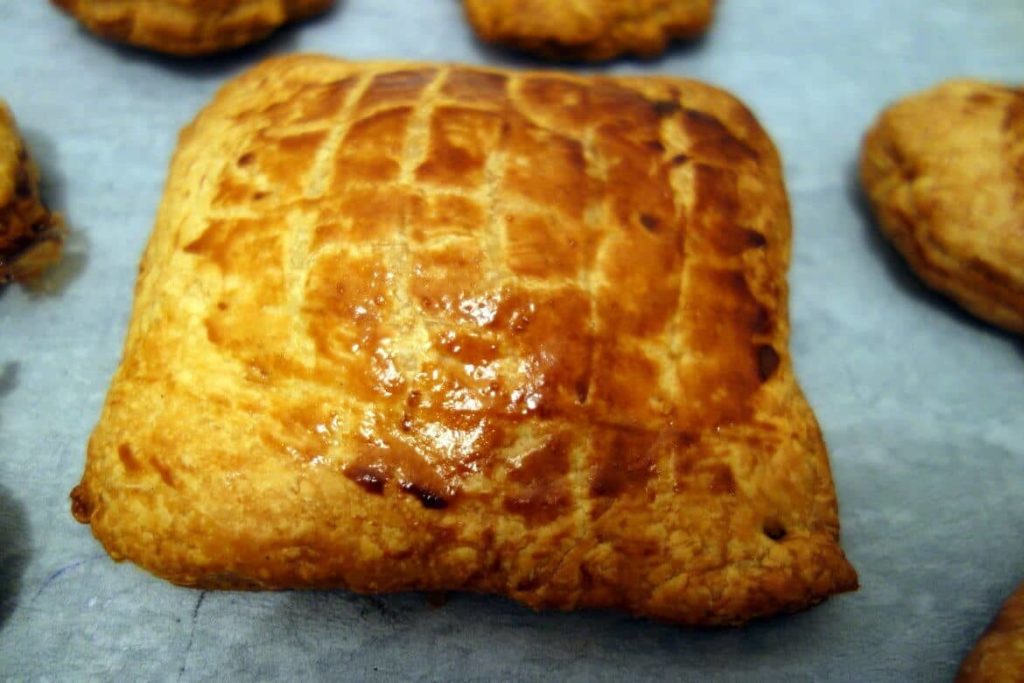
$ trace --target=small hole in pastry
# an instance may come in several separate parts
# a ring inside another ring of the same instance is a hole
[[[777,519],[769,519],[764,521],[763,530],[764,534],[773,541],[780,541],[786,536],[787,532],[784,526]]]
[[[585,404],[589,395],[589,378],[580,378],[575,385],[575,391],[578,403],[581,404]]]
[[[762,382],[765,382],[773,376],[780,363],[780,357],[772,345],[760,345],[757,350],[757,358],[759,375]]]
[[[659,228],[659,221],[656,217],[645,213],[641,213],[639,219],[642,225],[648,232],[657,232]]]
[[[747,228],[744,232],[748,246],[751,248],[764,248],[767,244],[767,238],[763,233]]]

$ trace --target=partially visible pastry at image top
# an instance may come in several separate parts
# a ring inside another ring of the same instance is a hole
[[[510,46],[551,59],[600,61],[627,54],[643,57],[652,57],[662,53],[673,39],[697,37],[705,32],[713,18],[715,0],[564,0],[556,3],[545,0],[463,0],[467,16],[480,38],[486,41]]]
[[[285,23],[302,19],[327,10],[335,0],[50,0],[56,5],[74,16],[91,31],[105,38],[167,53],[185,56],[206,54],[237,48],[264,38]]]
[[[39,171],[30,158],[26,147],[18,132],[13,115],[4,102],[0,99],[0,284],[12,281],[30,281],[40,275],[46,268],[60,259],[65,231],[61,217],[49,211],[40,199],[38,189]]]
[[[956,680],[959,683],[1008,683],[1024,680],[1024,583],[1006,602],[999,613],[962,664]]]
[[[1014,332],[1024,333],[1024,90],[971,80],[954,80],[897,102],[883,113],[865,138],[860,167],[862,181],[885,234],[920,278],[931,287],[947,295],[976,316]]]

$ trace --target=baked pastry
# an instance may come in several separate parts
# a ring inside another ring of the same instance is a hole
[[[957,677],[957,683],[1009,683],[1024,679],[1024,584],[1005,603],[1000,612],[963,663]]]
[[[18,132],[14,117],[5,103],[0,99],[0,284],[12,281],[29,281],[40,275],[47,267],[60,259],[65,231],[62,219],[58,214],[50,213],[40,198],[38,190],[39,172]]]
[[[303,19],[326,10],[333,4],[333,0],[50,0],[57,6],[74,16],[91,31],[107,39],[178,55],[199,55],[232,49],[260,40],[287,22]]]
[[[974,315],[1015,332],[1024,333],[1024,90],[967,80],[955,80],[903,100],[885,111],[865,138],[861,163],[862,180],[886,235],[925,283],[949,296]]]
[[[713,17],[715,0],[566,0],[559,2],[544,0],[463,0],[467,16],[480,38],[488,42],[504,44],[552,59],[606,60],[625,54],[652,57],[662,53],[671,39],[696,37],[705,32]]]
[[[348,62],[296,55],[270,60],[230,83],[182,134],[150,244],[143,258],[126,350],[89,446],[85,477],[72,494],[73,511],[110,551],[180,585],[231,588],[343,587],[362,592],[468,590],[503,594],[537,608],[617,607],[644,615],[693,624],[732,623],[808,605],[856,586],[856,575],[839,548],[836,502],[822,435],[794,379],[787,348],[786,281],[791,224],[777,152],[752,115],[728,94],[697,82],[648,77],[599,78],[423,64]]]

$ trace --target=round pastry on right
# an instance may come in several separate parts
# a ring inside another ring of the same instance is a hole
[[[1024,89],[965,79],[949,81],[896,103],[883,112],[865,137],[860,164],[861,179],[885,234],[915,272],[929,286],[949,296],[972,314],[1016,333],[1024,334]]]

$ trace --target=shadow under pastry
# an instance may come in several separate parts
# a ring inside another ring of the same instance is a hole
[[[31,556],[31,541],[26,513],[23,506],[14,497],[9,489],[0,484],[0,630],[4,627],[22,599],[22,577]],[[8,370],[9,364],[0,373],[0,393],[6,392],[5,384],[12,382],[16,372]]]
[[[18,379],[20,368],[20,363],[16,361],[0,361],[0,402],[6,396],[14,391],[18,384]],[[2,426],[3,420],[3,411],[0,409],[0,426]]]

